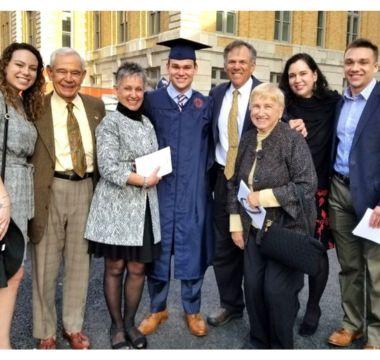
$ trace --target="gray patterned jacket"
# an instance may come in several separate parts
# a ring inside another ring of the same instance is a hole
[[[255,159],[257,155],[257,162],[253,182],[254,191],[266,189],[272,189],[275,197],[280,204],[280,207],[266,208],[267,213],[266,218],[278,223],[285,215],[283,226],[296,232],[305,233],[305,229],[300,206],[296,193],[295,183],[301,186],[305,197],[305,214],[310,226],[314,230],[316,216],[315,193],[317,189],[317,178],[310,151],[304,138],[298,132],[291,130],[288,124],[279,122],[268,137],[263,140],[261,152],[256,152],[257,144],[257,130],[253,128],[245,133],[240,142],[235,167],[235,173],[228,183],[228,198],[227,209],[230,214],[241,214],[245,239],[247,240],[251,222],[249,217],[241,206],[237,199],[238,188],[241,179],[248,183],[248,177]]]
[[[146,190],[141,187],[134,186],[126,184],[129,175],[133,170],[133,164],[136,158],[156,151],[158,146],[154,129],[148,118],[143,116],[143,122],[132,120],[117,111],[106,116],[99,125],[96,130],[98,165],[101,178],[95,190],[85,231],[85,238],[93,241],[112,245],[135,246],[142,246],[146,205],[146,197],[148,196],[151,211],[154,240],[157,244],[160,240],[160,227],[158,202],[156,188],[152,187]]]
[[[8,106],[8,112],[10,117],[9,121],[7,147],[6,167],[5,172],[5,186],[10,196],[11,204],[11,215],[13,219],[22,231],[25,240],[28,240],[27,231],[28,220],[34,216],[34,202],[33,179],[33,166],[27,162],[27,158],[33,154],[34,149],[37,136],[37,132],[33,123],[27,120],[25,116],[17,111],[12,106]],[[1,156],[3,149],[4,121],[5,107],[3,94],[0,91],[0,170],[1,168]]]

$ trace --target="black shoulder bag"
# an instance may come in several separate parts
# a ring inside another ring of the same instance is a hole
[[[7,287],[8,280],[18,271],[22,264],[25,250],[25,244],[23,235],[21,231],[11,218],[10,221],[7,232],[4,237],[0,242],[0,288]],[[4,128],[3,145],[2,160],[1,177],[4,184],[5,180],[6,151],[7,149],[8,125],[9,117],[7,105],[5,103]]]
[[[304,222],[304,226],[307,234],[301,234],[288,229],[282,226],[283,220],[283,216],[280,224],[273,223],[264,230],[262,235],[260,248],[261,253],[289,267],[310,275],[315,276],[319,271],[321,258],[326,250],[324,246],[318,240],[311,236],[310,227],[305,214],[304,207],[304,195],[302,190],[296,185],[297,196],[300,204],[301,212]]]

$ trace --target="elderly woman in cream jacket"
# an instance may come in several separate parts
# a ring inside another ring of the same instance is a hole
[[[157,175],[158,168],[148,177],[142,177],[134,171],[135,158],[157,151],[158,147],[155,131],[149,119],[142,114],[142,105],[146,80],[146,75],[141,67],[134,63],[124,63],[116,73],[116,89],[118,100],[117,111],[106,116],[96,130],[98,166],[101,177],[94,193],[84,237],[89,240],[89,253],[105,259],[104,288],[105,296],[112,323],[110,330],[110,344],[113,349],[132,347],[140,349],[147,346],[146,339],[135,326],[134,319],[141,298],[145,275],[145,264],[152,262],[160,254],[160,225],[156,185],[160,179]],[[124,292],[124,312],[121,305],[122,292]],[[126,276],[123,287],[123,275],[126,270]]]
[[[246,132],[240,143],[235,168],[235,174],[228,183],[229,190],[227,207],[230,214],[230,231],[235,245],[244,250],[244,289],[250,324],[250,341],[247,347],[264,349],[293,348],[293,328],[299,305],[297,296],[303,285],[303,274],[263,255],[260,250],[259,240],[260,232],[252,226],[250,218],[239,204],[237,197],[238,189],[241,179],[249,185],[251,191],[246,199],[251,208],[262,206],[266,209],[266,220],[270,219],[276,223],[282,223],[284,227],[300,233],[306,233],[295,186],[301,187],[305,198],[305,215],[310,224],[315,224],[316,213],[314,196],[317,184],[317,179],[311,155],[305,140],[301,134],[290,128],[288,124],[280,121],[284,107],[284,96],[275,84],[264,83],[257,86],[252,92],[250,101],[251,119],[255,127]]]

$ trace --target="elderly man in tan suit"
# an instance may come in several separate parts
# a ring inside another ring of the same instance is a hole
[[[39,340],[38,349],[55,349],[57,317],[55,305],[55,290],[60,264],[64,261],[63,290],[63,308],[62,312],[63,334],[73,349],[86,349],[90,347],[89,339],[82,331],[88,284],[90,259],[87,253],[87,242],[83,236],[93,190],[93,183],[97,172],[94,130],[105,114],[104,104],[101,100],[78,93],[86,73],[83,58],[72,48],[61,48],[52,53],[47,71],[55,90],[45,98],[45,113],[35,123],[38,133],[38,137],[34,154],[31,160],[35,168],[34,178],[35,196],[35,216],[30,225],[30,236],[32,244],[33,314],[33,336]]]

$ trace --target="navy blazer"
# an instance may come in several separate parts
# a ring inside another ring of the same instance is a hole
[[[373,208],[380,205],[380,83],[377,83],[368,99],[360,118],[355,132],[349,155],[349,167],[350,191],[354,208],[356,213],[359,218],[363,216],[367,208]],[[338,142],[337,133],[337,128],[339,117],[343,104],[343,99],[338,103],[335,120],[333,142],[333,163],[335,163]]]
[[[210,90],[209,96],[213,98],[212,125],[213,134],[214,146],[219,142],[218,120],[223,101],[224,96],[231,84],[231,82],[227,82],[219,85]],[[250,112],[248,106],[245,117],[242,132],[242,136],[249,128],[253,127],[252,123],[250,119]],[[252,84],[252,89],[261,83],[256,77],[252,76],[251,77],[253,81]]]

